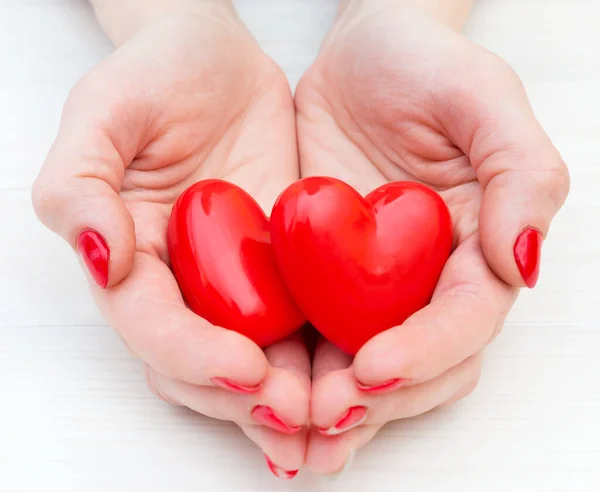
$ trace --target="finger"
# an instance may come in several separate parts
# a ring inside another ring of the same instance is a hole
[[[313,419],[321,434],[327,436],[337,436],[363,426],[382,425],[390,421],[413,417],[427,412],[464,394],[467,388],[472,391],[480,377],[482,358],[480,354],[467,359],[435,379],[416,385],[404,387],[384,394],[371,394],[359,391],[349,374],[343,371],[332,373],[315,386],[314,397],[318,401],[318,405],[314,405]]]
[[[355,384],[347,371],[339,371],[328,374],[314,389],[314,399],[321,403],[313,406],[315,418],[323,427],[313,430],[310,437],[306,461],[307,466],[315,472],[328,474],[337,473],[348,468],[356,452],[376,435],[380,428],[387,422],[399,419],[408,418],[425,413],[439,406],[446,405],[465,396],[473,391],[479,379],[481,371],[481,355],[470,358],[434,380],[415,386],[403,388],[391,393],[376,395],[366,394],[357,390]],[[358,409],[364,409],[364,416],[361,421],[346,425]],[[334,434],[326,431],[330,429],[335,429]]]
[[[296,421],[302,421],[308,426],[311,383],[310,376],[311,367],[309,350],[306,344],[304,333],[297,333],[285,340],[266,349],[266,356],[273,367],[284,371],[296,377],[304,393],[298,400],[290,399],[291,386],[280,385],[273,394],[272,407],[286,419],[292,418],[293,413],[301,409],[303,413]],[[248,437],[254,441],[264,452],[267,465],[272,474],[279,478],[286,479],[292,479],[304,464],[307,445],[307,427],[303,427],[297,434],[283,436],[278,432],[268,427],[252,425],[242,425],[242,428]]]
[[[501,150],[489,157],[478,167],[478,174],[485,188],[480,214],[479,227],[483,249],[487,259],[495,272],[508,283],[515,286],[526,286],[533,289],[539,277],[542,243],[547,234],[552,220],[564,203],[568,194],[569,184],[567,169],[560,157],[548,141],[545,148],[526,148],[515,150]]]
[[[428,412],[442,405],[446,405],[460,397],[466,396],[467,390],[471,393],[477,385],[481,375],[482,355],[478,354],[467,359],[435,379],[426,382],[419,385],[409,386],[387,394],[373,395],[361,402],[368,407],[368,416],[364,424],[371,425],[381,425],[392,420],[411,418]]]
[[[135,108],[124,108],[112,103],[87,81],[79,84],[71,94],[66,104],[58,134],[32,190],[33,207],[41,221],[50,229],[63,237],[80,255],[94,281],[103,288],[118,284],[128,273],[132,264],[135,247],[134,225],[131,217],[119,195],[124,170],[135,154],[142,129],[143,114]]]
[[[278,478],[289,480],[295,477],[298,471],[304,464],[306,454],[308,429],[310,414],[311,378],[310,379],[311,363],[309,353],[302,334],[297,332],[286,339],[267,348],[264,353],[274,369],[270,372],[280,376],[277,378],[269,376],[263,392],[266,396],[261,399],[259,405],[271,409],[282,421],[291,423],[292,428],[301,428],[298,432],[290,435],[281,433],[279,429],[269,427],[270,422],[266,421],[261,425],[242,425],[242,429],[248,437],[256,443],[264,452],[267,468]],[[291,376],[295,382],[288,380]],[[256,417],[256,406],[254,412]]]
[[[309,364],[304,347],[298,337],[293,337],[270,347],[272,361],[274,365],[269,368],[259,391],[253,392],[232,391],[232,389],[197,385],[161,375],[153,369],[147,369],[149,383],[163,399],[184,406],[209,417],[236,422],[239,426],[248,425],[265,426],[283,434],[295,434],[308,425],[309,415],[310,381],[308,376]]]
[[[234,422],[240,426],[247,425],[264,426],[281,434],[294,435],[301,431],[306,426],[308,414],[307,407],[307,395],[289,376],[285,371],[274,369],[270,371],[260,392],[253,394],[239,394],[217,387],[195,385],[171,378],[163,376],[149,366],[147,370],[149,385],[154,393],[167,402],[186,407],[210,418]],[[267,408],[272,412],[270,418],[265,418],[266,412],[257,412],[256,408],[260,409]],[[284,396],[293,403],[285,405],[279,404]]]
[[[310,385],[310,360],[300,335],[294,335],[289,338],[268,348],[268,356],[273,366],[270,370],[259,392],[252,394],[236,394],[217,388],[197,386],[161,376],[151,369],[147,369],[149,385],[153,392],[166,401],[185,406],[210,417],[237,422],[243,430],[264,452],[271,472],[280,478],[292,478],[303,464],[306,451],[306,436],[309,413]]]
[[[370,441],[376,434],[382,426],[380,425],[366,425],[354,429],[340,435],[333,437],[324,436],[319,433],[317,429],[312,429],[309,437],[306,458],[306,466],[313,472],[326,475],[338,475],[348,470],[351,466],[358,450]]]
[[[271,366],[269,373],[262,390],[257,396],[257,405],[263,408],[261,411],[263,416],[268,416],[271,411],[292,428],[305,427],[309,425],[311,386],[310,370],[311,366],[308,351],[301,334],[297,333],[265,349],[265,354]],[[254,420],[261,423],[262,417],[257,417],[257,407],[254,407]],[[269,418],[263,424],[270,425]],[[273,429],[277,430],[277,426]]]
[[[477,352],[497,335],[503,325],[505,317],[516,298],[516,289],[508,286],[493,274],[484,259],[477,236],[473,235],[461,244],[452,255],[445,267],[431,303],[408,319],[404,324],[381,333],[372,339],[358,352],[353,365],[354,374],[362,389],[367,392],[378,392],[433,379]]]
[[[222,420],[236,421],[241,427],[245,434],[264,452],[269,470],[279,478],[288,479],[293,478],[304,463],[307,442],[306,435],[308,429],[304,428],[297,432],[288,434],[251,422],[251,413],[252,403],[248,402],[253,398],[233,394],[223,389],[191,385],[183,382],[163,377],[147,365],[146,370],[147,383],[151,392],[164,401],[168,403],[189,408],[204,415]]]
[[[560,155],[538,122],[529,103],[526,93],[517,75],[505,65],[490,67],[497,75],[492,91],[489,83],[483,83],[475,96],[471,89],[465,99],[468,110],[462,120],[472,122],[465,135],[469,135],[468,141],[462,144],[467,151],[480,183],[484,188],[484,195],[480,213],[479,227],[484,254],[495,273],[510,285],[534,287],[538,279],[542,243],[547,234],[552,220],[564,203],[569,191],[569,173]],[[502,98],[497,91],[498,83],[502,88]]]
[[[136,252],[130,275],[118,285],[108,290],[93,290],[100,309],[109,322],[124,339],[129,347],[160,374],[196,385],[220,384],[251,393],[256,391],[267,374],[268,363],[262,350],[251,340],[233,331],[214,326],[196,315],[186,307],[176,282],[169,268],[159,258],[149,254]]]
[[[354,379],[352,369],[349,368],[330,372],[313,382],[313,389],[311,407],[311,416],[312,424],[324,435],[331,437],[336,436],[362,426],[367,418],[367,407],[365,403],[369,396],[359,390]]]
[[[263,452],[265,456],[266,465],[273,475],[282,479],[291,479],[295,477],[301,467],[304,465],[307,445],[307,439],[308,429],[304,428],[299,432],[293,435],[284,435],[267,427],[248,425],[243,425],[242,430],[252,441],[256,443]]]

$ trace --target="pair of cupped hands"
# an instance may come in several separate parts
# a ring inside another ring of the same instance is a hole
[[[314,63],[302,78],[293,97],[284,73],[259,47],[228,2],[210,2],[206,10],[152,16],[131,31],[108,32],[119,48],[78,83],[66,101],[59,133],[32,191],[38,217],[78,251],[90,271],[90,285],[100,310],[135,355],[145,362],[148,385],[158,397],[214,418],[233,421],[262,449],[273,474],[291,479],[303,465],[319,473],[334,474],[389,421],[414,416],[461,399],[473,391],[480,376],[483,349],[498,334],[520,288],[536,284],[541,244],[553,217],[565,201],[570,183],[566,167],[534,116],[519,78],[504,61],[461,36],[456,26],[427,10],[380,2],[346,2]],[[389,181],[410,180],[424,183],[440,193],[450,209],[454,225],[454,248],[429,306],[413,315],[400,327],[390,329],[369,341],[353,359],[322,338],[311,355],[300,333],[263,350],[240,334],[210,324],[187,309],[169,265],[165,230],[173,204],[183,190],[200,179],[217,178],[233,182],[252,194],[268,215],[279,193],[298,178],[313,175],[337,176],[364,194]],[[82,231],[93,231],[83,242]]]

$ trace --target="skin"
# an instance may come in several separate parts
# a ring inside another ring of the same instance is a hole
[[[389,181],[408,180],[427,184],[443,196],[453,215],[455,249],[444,270],[431,304],[411,317],[402,326],[388,330],[369,341],[352,360],[326,341],[319,342],[313,363],[312,422],[317,428],[331,428],[350,407],[365,406],[369,411],[362,425],[334,437],[324,436],[312,429],[307,456],[307,466],[319,473],[334,473],[342,468],[350,455],[370,440],[389,421],[414,416],[465,397],[474,390],[480,375],[484,347],[497,336],[523,282],[511,251],[520,232],[529,225],[547,234],[550,221],[568,196],[569,180],[565,165],[532,113],[523,87],[515,73],[502,60],[458,34],[468,12],[469,2],[437,2],[433,1],[344,1],[340,14],[317,59],[297,87],[296,99],[301,176],[326,175],[342,178],[364,194]],[[356,384],[377,385],[395,378],[408,379],[403,387],[373,395],[359,390]]]
[[[497,334],[523,283],[511,252],[516,238],[525,227],[536,227],[546,236],[551,221],[567,196],[570,183],[565,165],[533,115],[520,80],[503,61],[459,35],[472,2],[464,0],[346,0],[318,58],[300,82],[294,102],[284,75],[257,45],[237,17],[230,0],[97,0],[94,4],[99,21],[118,49],[76,85],[66,103],[59,133],[33,189],[34,208],[42,221],[74,247],[80,231],[90,227],[102,234],[111,251],[108,289],[103,290],[90,282],[97,305],[134,354],[144,362],[149,388],[162,399],[215,418],[234,421],[283,470],[296,470],[304,464],[320,474],[340,472],[352,451],[362,447],[387,421],[414,416],[469,395],[479,379],[483,349]],[[430,306],[415,314],[403,325],[376,336],[352,359],[321,339],[311,365],[305,343],[296,335],[263,351],[240,335],[209,324],[186,309],[170,269],[165,237],[169,212],[177,196],[190,184],[204,178],[226,179],[247,189],[268,212],[280,191],[301,175],[337,176],[365,193],[390,180],[411,180],[425,183],[440,192],[450,207],[455,225],[455,250],[445,269]],[[298,433],[287,435],[257,424],[250,415],[255,405],[269,405],[288,425],[303,426]],[[368,407],[367,419],[357,427],[334,437],[321,435],[315,428],[330,428],[352,406]],[[213,386],[211,377],[227,378],[248,386],[262,384],[259,392],[245,396]],[[385,393],[370,394],[359,390],[356,383],[375,385],[395,378],[406,378],[409,384]]]
[[[111,251],[108,289],[102,290],[90,281],[94,297],[103,315],[145,365],[149,388],[163,399],[211,417],[235,422],[279,467],[295,471],[305,462],[306,429],[289,436],[255,423],[250,412],[257,405],[268,405],[289,425],[306,427],[309,421],[310,362],[303,340],[297,335],[263,351],[246,337],[209,324],[186,308],[169,266],[165,232],[171,208],[178,195],[191,184],[205,178],[223,178],[249,191],[265,210],[270,210],[279,192],[299,177],[293,101],[287,80],[278,66],[262,52],[227,2],[195,2],[196,11],[173,12],[190,6],[173,2],[149,2],[150,12],[135,4],[102,2],[95,4],[100,21],[118,49],[77,84],[66,102],[59,133],[33,189],[33,203],[40,219],[74,248],[78,234],[87,227],[98,231],[105,239]],[[212,377],[228,378],[247,387],[261,384],[261,391],[250,395],[240,395],[211,385]],[[129,12],[146,12],[142,19],[130,17]]]

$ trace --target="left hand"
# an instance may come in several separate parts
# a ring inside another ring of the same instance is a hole
[[[213,324],[188,308],[173,274],[167,241],[167,227],[173,204],[185,189],[203,179],[225,179],[245,189],[268,212],[279,192],[298,178],[294,105],[289,85],[281,69],[263,52],[242,23],[230,1],[122,0],[118,2],[99,0],[95,2],[99,19],[117,48],[114,53],[83,77],[72,91],[64,108],[60,130],[32,191],[35,210],[44,224],[60,235],[77,251],[88,269],[93,295],[102,314],[146,367],[148,387],[160,398],[210,417],[233,422],[266,453],[268,469],[281,478],[292,478],[304,463],[310,396],[310,359],[302,337],[295,335],[263,349],[246,336]],[[246,307],[259,309],[251,291]]]
[[[323,339],[317,348],[313,365],[312,424],[327,431],[312,430],[306,464],[315,471],[329,474],[341,470],[352,451],[362,447],[388,421],[414,416],[455,401],[471,393],[479,380],[483,348],[498,334],[521,286],[533,286],[537,279],[542,238],[546,236],[551,221],[564,202],[569,188],[569,176],[563,161],[534,116],[519,78],[505,62],[470,42],[425,10],[396,6],[369,9],[351,8],[342,12],[319,57],[300,82],[296,94],[298,134],[302,176],[327,175],[343,179],[364,194],[389,181],[420,181],[441,193],[453,216],[455,248],[442,274],[431,303],[400,326],[377,335],[362,348],[353,360]]]

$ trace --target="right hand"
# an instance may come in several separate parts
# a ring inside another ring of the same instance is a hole
[[[279,192],[298,178],[298,169],[293,99],[283,72],[264,54],[226,2],[210,14],[180,13],[155,18],[76,84],[66,103],[59,132],[33,189],[33,204],[40,220],[78,250],[90,272],[90,286],[100,310],[131,350],[145,362],[150,388],[163,399],[211,417],[235,422],[269,456],[273,473],[289,479],[304,462],[309,414],[310,360],[301,336],[293,336],[264,350],[236,332],[213,326],[187,309],[170,269],[166,240],[166,228],[172,205],[184,188],[204,178],[226,179],[244,188],[269,212]],[[97,255],[95,264],[88,256]]]
[[[340,177],[364,195],[389,182],[417,181],[440,193],[451,211],[454,228],[454,249],[444,268],[430,303],[400,324],[371,338],[353,359],[324,339],[317,347],[313,363],[312,423],[325,431],[312,433],[305,465],[320,473],[340,471],[354,450],[361,448],[389,421],[411,417],[461,399],[473,391],[480,376],[483,350],[498,334],[521,286],[534,286],[539,268],[541,243],[528,238],[545,236],[552,220],[566,199],[569,188],[568,169],[535,117],[518,76],[504,61],[455,32],[464,0],[348,0],[317,59],[299,83],[296,96],[301,174]]]

